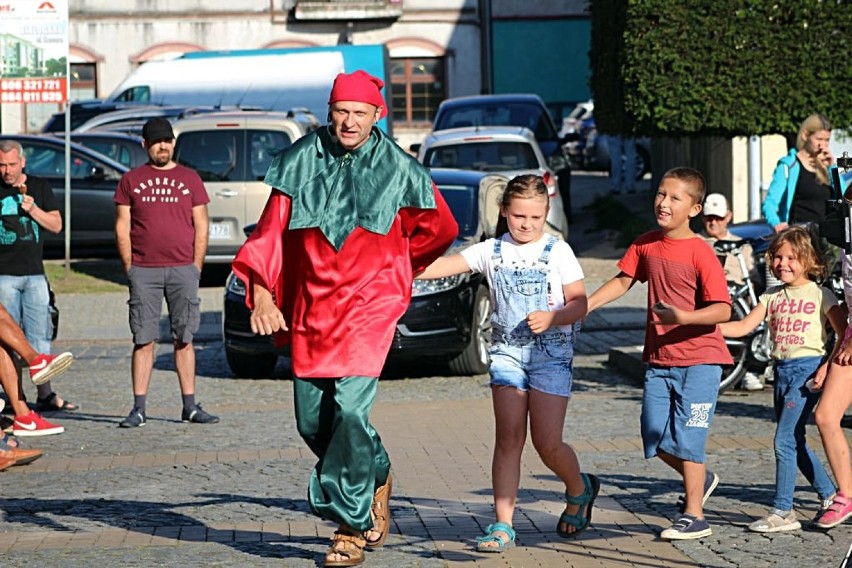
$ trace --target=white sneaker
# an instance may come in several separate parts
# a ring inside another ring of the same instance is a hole
[[[745,390],[752,391],[764,390],[764,386],[760,379],[754,373],[748,372],[744,376],[740,384],[740,387]]]
[[[753,532],[766,533],[784,532],[797,530],[801,529],[801,525],[797,518],[795,511],[791,511],[783,516],[779,515],[779,511],[772,511],[769,515],[750,524],[748,528]]]

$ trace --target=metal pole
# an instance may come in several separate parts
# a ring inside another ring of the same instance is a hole
[[[749,220],[755,220],[760,218],[761,192],[761,141],[759,136],[753,135],[748,138],[748,156],[749,190],[748,198],[749,208]]]
[[[492,68],[491,11],[491,0],[480,0],[479,10],[480,14],[481,62],[481,94],[491,94],[493,91]]]
[[[70,132],[71,128],[70,111],[71,107],[70,94],[70,84],[71,80],[70,71],[70,58],[66,58],[66,92],[65,115],[65,173],[64,216],[63,225],[65,233],[64,236],[65,255],[64,264],[64,277],[70,277],[71,273],[71,251],[70,247],[71,241],[71,195],[70,172],[71,161],[70,156]]]

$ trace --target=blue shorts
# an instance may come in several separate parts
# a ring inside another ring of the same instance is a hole
[[[683,460],[704,464],[707,437],[715,411],[722,370],[720,365],[698,365],[686,367],[663,367],[650,365],[646,371],[641,416],[641,432],[645,458],[652,458],[662,451]]]
[[[568,334],[559,333],[546,336],[536,336],[525,342],[507,342],[496,340],[490,350],[491,363],[489,371],[491,385],[513,387],[526,392],[531,388],[545,393],[570,398],[573,373],[573,344]]]

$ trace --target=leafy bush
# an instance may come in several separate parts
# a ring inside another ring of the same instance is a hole
[[[795,132],[803,118],[816,111],[826,115],[836,128],[852,127],[852,53],[848,50],[852,36],[852,8],[848,0],[594,0],[590,3],[591,25],[591,88],[594,96],[597,126],[604,133],[631,133],[655,136],[730,136]]]

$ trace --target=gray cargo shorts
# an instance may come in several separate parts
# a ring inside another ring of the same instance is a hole
[[[135,345],[144,345],[159,339],[159,324],[163,298],[165,298],[168,309],[172,338],[183,343],[191,343],[200,326],[200,299],[198,295],[200,272],[194,264],[170,267],[150,267],[132,266],[127,274],[129,282],[129,323]]]

